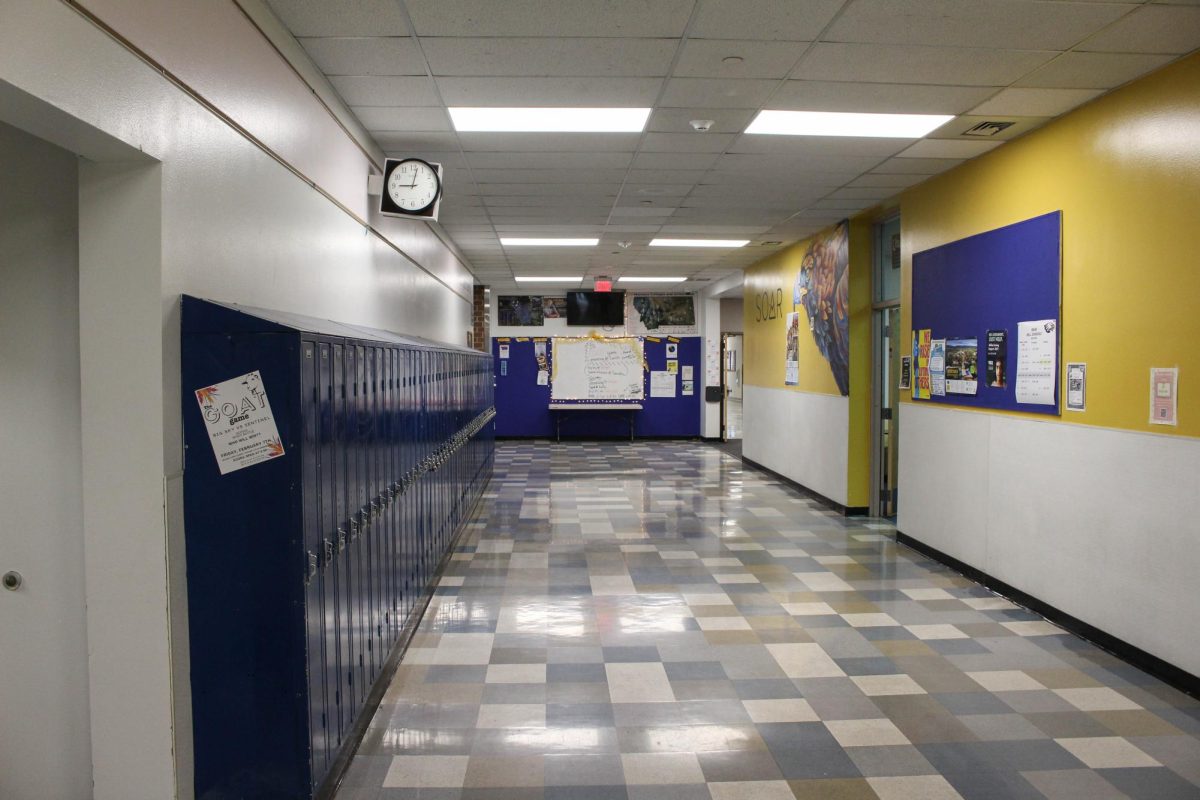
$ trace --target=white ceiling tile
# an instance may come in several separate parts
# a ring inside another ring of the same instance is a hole
[[[978,141],[1003,141],[1015,138],[1043,125],[1050,118],[1046,116],[1024,116],[992,114],[988,116],[965,115],[959,116],[928,134],[927,138],[965,138]],[[1012,122],[1012,125],[993,135],[985,136],[972,135],[967,137],[965,132],[984,122],[997,122]]]
[[[926,139],[918,142],[899,155],[903,158],[973,158],[999,146],[1003,142],[993,141],[973,141],[942,139]]]
[[[912,84],[860,83],[821,81],[788,80],[771,98],[770,107],[774,109],[884,113],[958,114],[970,109],[991,95],[997,87],[945,86]]]
[[[704,235],[727,234],[740,234],[748,236],[763,232],[769,225],[705,225],[683,224],[671,224],[662,226],[662,233],[696,235],[701,239]],[[680,248],[681,252],[688,248]]]
[[[928,176],[922,175],[900,174],[867,173],[848,183],[847,187],[869,187],[899,190],[912,186],[925,180]]]
[[[1200,46],[1200,7],[1185,6],[1147,5],[1081,44],[1076,49],[1086,51],[1181,54],[1190,52]]]
[[[690,133],[647,133],[639,149],[643,152],[686,153],[690,152],[701,153],[719,153],[725,150],[735,137],[731,134],[703,133],[694,132]]]
[[[614,183],[618,185],[626,178],[626,168],[600,169],[579,169],[521,168],[515,166],[511,168],[484,169],[478,168],[473,170],[474,178],[482,184],[495,183],[504,183],[516,185],[533,184],[565,184]]]
[[[995,96],[972,110],[972,114],[981,116],[994,115],[1056,116],[1086,102],[1103,93],[1100,89],[1007,88],[1001,91]]]
[[[472,167],[483,169],[559,169],[587,169],[591,168],[610,169],[627,167],[633,155],[629,153],[593,152],[573,153],[500,152],[475,152],[466,154]]]
[[[1055,55],[1053,51],[831,43],[821,42],[814,46],[792,77],[807,80],[854,81],[943,85],[949,81],[961,86],[996,86],[1007,85],[1048,61]]]
[[[886,199],[897,193],[895,190],[879,187],[844,187],[828,194],[828,199],[837,200],[846,200],[865,201],[873,203]]]
[[[616,194],[591,193],[570,195],[559,194],[545,195],[483,195],[478,199],[489,208],[508,207],[522,207],[529,208],[562,206],[577,208],[581,207],[612,208],[616,198]]]
[[[300,38],[300,43],[322,72],[328,76],[346,75],[426,76],[425,62],[415,40],[410,37],[392,37],[372,36],[359,37]]]
[[[748,109],[712,108],[697,108],[693,107],[683,108],[662,107],[654,109],[647,126],[647,131],[658,132],[694,132],[690,122],[697,119],[713,121],[709,134],[732,133],[741,133],[749,123],[756,111]]]
[[[427,77],[365,76],[334,76],[329,79],[345,102],[351,106],[433,106],[438,104],[439,100],[432,80]]]
[[[407,6],[417,33],[422,36],[490,36],[601,37],[625,36],[646,37],[677,37],[682,35],[693,6],[692,0],[608,0],[598,8],[594,0],[504,0],[502,5],[493,0],[407,0]]]
[[[925,177],[946,171],[962,163],[962,158],[908,158],[893,158],[873,168],[871,172],[877,174],[919,175]]]
[[[874,167],[880,159],[874,156],[846,155],[828,155],[815,160],[809,157],[778,154],[744,154],[730,153],[722,156],[716,167],[718,171],[727,172],[746,171],[786,177],[798,174],[813,173],[830,173],[845,170],[858,174]]]
[[[777,81],[750,79],[746,80],[695,78],[672,78],[667,83],[659,105],[672,107],[757,108],[761,107],[777,84]]]
[[[702,179],[706,173],[704,169],[690,170],[650,169],[632,169],[628,175],[628,180],[632,183],[694,183]]]
[[[808,158],[821,158],[827,156],[877,156],[881,158],[893,155],[913,143],[914,138],[840,137],[801,136],[745,134],[738,137],[729,149],[730,153],[774,154]]]
[[[695,153],[687,152],[683,153],[641,152],[636,155],[633,162],[633,168],[647,170],[707,170],[717,161],[718,153]]]
[[[568,183],[480,183],[480,194],[487,196],[578,196],[582,194],[600,195],[612,197],[616,196],[621,187],[620,183],[572,182]]]
[[[1110,89],[1141,76],[1173,60],[1174,55],[1123,53],[1067,52],[1017,82],[1016,86],[1052,88],[1093,88]]]
[[[647,107],[652,105],[662,83],[662,79],[652,78],[518,77],[441,77],[436,80],[447,106],[527,106],[531,104],[546,106],[586,106]]]
[[[701,0],[699,12],[689,34],[698,38],[723,39],[756,39],[806,41],[814,39],[830,21],[843,4],[842,0],[717,0]]]
[[[849,4],[824,37],[824,41],[1023,49],[1065,50],[1135,8],[1136,4],[1098,3],[1050,3],[1027,0],[859,0]]]
[[[787,76],[809,42],[773,42],[717,39],[688,39],[684,45],[683,50],[672,74],[676,77],[691,77],[733,79],[781,79]],[[742,58],[740,62],[726,63],[726,59],[732,57]]]
[[[634,152],[637,148],[641,135],[636,133],[496,133],[471,132],[457,134],[465,151],[472,152],[500,151],[523,152]]]
[[[458,155],[459,146],[455,134],[451,132],[395,131],[374,131],[373,135],[378,145],[386,151],[400,150],[419,151],[426,153],[440,153],[438,160],[446,166],[451,166],[451,162],[444,157],[451,153]],[[454,167],[466,166],[460,158],[453,163]]]
[[[373,131],[448,131],[452,130],[448,114],[443,106],[430,107],[362,106],[352,106],[352,111],[367,129]]]
[[[294,36],[404,36],[410,34],[398,5],[394,0],[357,0],[352,3],[331,3],[326,0],[268,0],[268,4]]]
[[[675,212],[675,208],[669,208],[616,206],[612,208],[612,215],[615,217],[663,217],[670,216]]]
[[[422,45],[434,76],[603,76],[608,77],[665,76],[677,46],[677,39],[623,38],[495,38],[423,37]]]

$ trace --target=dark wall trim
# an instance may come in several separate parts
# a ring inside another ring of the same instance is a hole
[[[896,537],[898,543],[907,546],[981,584],[1082,638],[1092,643],[1186,694],[1200,698],[1200,678],[1131,644],[1070,615],[986,573],[897,530]]]
[[[869,512],[868,507],[849,507],[834,501],[818,493],[782,474],[768,468],[757,462],[743,456],[741,460],[744,464],[769,475],[787,484],[809,498],[813,499],[847,517],[862,516],[867,516]]]
[[[562,442],[584,442],[597,441],[630,442],[629,435],[597,436],[566,435],[562,437]],[[702,437],[696,436],[639,436],[632,441],[700,441]],[[498,435],[494,438],[498,441],[541,441],[554,443],[556,440],[554,436],[520,436]]]

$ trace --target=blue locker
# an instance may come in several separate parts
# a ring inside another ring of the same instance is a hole
[[[319,362],[316,341],[308,339],[302,342],[300,396],[303,433],[301,461],[302,524],[304,533],[303,562],[305,590],[306,635],[309,645],[307,661],[309,702],[309,727],[313,765],[310,785],[315,789],[320,776],[328,766],[329,748],[326,723],[325,624],[323,582],[321,567],[322,533],[319,509],[320,489],[319,461],[321,428],[321,402]]]

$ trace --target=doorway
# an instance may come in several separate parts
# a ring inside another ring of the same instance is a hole
[[[728,442],[742,439],[744,430],[743,423],[743,385],[742,381],[743,359],[743,335],[739,333],[722,333],[722,440]]]
[[[872,417],[872,488],[869,512],[874,516],[894,519],[898,509],[898,465],[899,407],[901,358],[904,353],[900,339],[901,320],[900,291],[901,261],[900,236],[900,219],[897,215],[875,226],[873,262],[874,266]]]

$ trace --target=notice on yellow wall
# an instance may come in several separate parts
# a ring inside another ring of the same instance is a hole
[[[916,344],[916,381],[912,393],[913,399],[929,399],[931,394],[930,354],[932,345],[932,329],[924,329],[914,333],[914,340]]]

